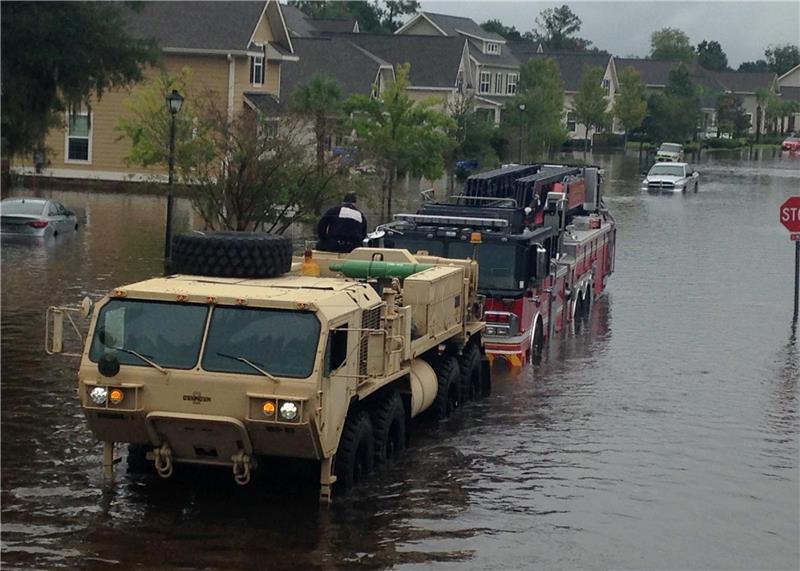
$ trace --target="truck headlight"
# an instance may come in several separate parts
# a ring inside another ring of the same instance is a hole
[[[298,414],[298,407],[296,403],[290,401],[286,401],[281,404],[279,411],[280,417],[285,420],[291,421],[296,419]]]
[[[494,335],[496,334],[496,330],[495,327],[488,327],[487,325],[486,330],[486,334],[489,335]]]
[[[108,390],[104,387],[96,387],[91,390],[89,395],[92,402],[98,405],[102,405],[106,403],[108,395]]]

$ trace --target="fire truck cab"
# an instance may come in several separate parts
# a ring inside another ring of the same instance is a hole
[[[540,353],[547,339],[588,315],[593,300],[602,293],[614,265],[615,223],[601,201],[601,171],[596,167],[536,164],[510,166],[474,175],[467,180],[462,194],[450,197],[447,202],[425,202],[415,214],[398,213],[392,222],[381,226],[366,239],[370,245],[382,245],[449,258],[473,258],[479,263],[479,292],[483,296],[484,316],[487,325],[483,341],[490,360],[502,359],[510,367],[520,366]]]

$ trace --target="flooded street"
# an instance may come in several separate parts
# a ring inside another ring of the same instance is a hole
[[[800,346],[791,329],[793,244],[778,220],[778,205],[800,189],[800,158],[767,151],[762,156],[704,155],[697,166],[701,177],[697,195],[648,195],[640,191],[636,154],[589,157],[606,168],[605,201],[619,224],[616,269],[604,297],[592,307],[591,326],[550,342],[544,362],[517,375],[496,376],[492,397],[466,406],[445,424],[414,424],[410,450],[330,509],[317,507],[316,492],[295,483],[291,467],[279,466],[245,488],[236,486],[228,470],[183,469],[170,481],[129,476],[120,465],[115,483],[103,481],[100,446],[89,433],[75,395],[77,359],[46,356],[43,349],[44,311],[48,305],[75,304],[85,295],[98,297],[114,286],[161,273],[164,203],[159,197],[44,191],[80,214],[80,231],[50,242],[2,241],[2,561],[5,569],[385,569],[669,569],[797,569],[800,565],[800,480],[798,394]],[[178,228],[194,224],[188,203],[178,203]]]

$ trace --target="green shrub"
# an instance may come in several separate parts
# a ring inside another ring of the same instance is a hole
[[[710,138],[705,140],[705,147],[712,149],[734,149],[743,147],[747,145],[747,139],[723,138]]]

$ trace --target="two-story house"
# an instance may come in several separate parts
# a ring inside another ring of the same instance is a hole
[[[781,75],[777,80],[779,92],[782,99],[790,100],[796,102],[800,107],[800,64]],[[800,127],[800,112],[789,114],[787,128],[789,132],[796,132]]]
[[[191,91],[184,96],[211,97],[218,108],[225,109],[230,117],[254,106],[252,99],[267,94],[279,98],[281,93],[281,66],[297,59],[282,13],[282,7],[277,0],[239,2],[144,2],[139,12],[131,11],[126,20],[127,31],[135,37],[152,38],[161,49],[161,65],[173,75],[188,67],[191,72]],[[121,138],[116,128],[118,121],[128,112],[126,105],[137,85],[126,89],[111,90],[85,108],[64,116],[63,127],[52,129],[46,140],[46,166],[43,174],[55,177],[110,180],[140,180],[164,175],[165,168],[147,169],[126,164],[126,157],[130,151],[130,141]],[[16,161],[15,172],[33,172],[32,157]],[[158,77],[160,69],[147,69],[146,80]]]
[[[396,35],[439,36],[464,39],[467,52],[467,65],[462,65],[462,80],[466,85],[465,90],[475,94],[475,107],[490,115],[495,122],[499,124],[502,108],[516,93],[519,76],[519,62],[503,37],[495,33],[486,31],[469,18],[426,12],[419,12],[395,32]]]

